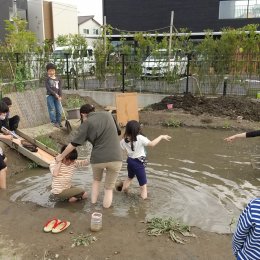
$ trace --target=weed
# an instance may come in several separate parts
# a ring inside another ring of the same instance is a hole
[[[68,109],[79,108],[86,103],[85,102],[84,100],[83,100],[79,97],[69,97],[66,102],[66,106]]]
[[[173,218],[164,219],[155,217],[146,222],[147,227],[146,228],[147,234],[150,235],[154,236],[158,236],[165,233],[168,233],[172,241],[174,241],[178,243],[184,244],[185,240],[178,236],[176,233],[177,232],[181,234],[185,237],[196,237],[194,234],[190,233],[190,228],[189,226],[179,222],[179,221]]]
[[[30,162],[29,164],[28,162],[27,168],[30,169],[38,168],[38,164],[34,162]]]
[[[231,124],[229,122],[225,121],[223,124],[222,128],[225,129],[230,129],[231,128]]]
[[[233,216],[229,224],[230,228],[230,233],[232,230],[232,225],[236,223],[236,218],[234,217]]]
[[[56,142],[52,139],[47,136],[39,136],[35,139],[38,141],[48,147],[56,151],[59,151],[59,148]]]
[[[73,242],[74,243],[70,246],[72,247],[79,246],[84,245],[82,246],[87,246],[96,241],[97,241],[97,238],[96,237],[91,235],[92,234],[85,234],[87,235],[81,234],[76,237],[74,237],[72,238]]]
[[[173,118],[172,118],[168,120],[167,120],[162,123],[163,126],[171,127],[175,127],[176,128],[181,126],[182,124],[181,122]]]

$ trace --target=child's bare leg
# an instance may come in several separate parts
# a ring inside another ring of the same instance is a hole
[[[84,192],[81,198],[83,199],[87,199],[88,195],[87,196],[87,192]]]
[[[111,189],[105,189],[104,194],[105,192],[103,202],[103,207],[105,208],[109,208],[111,206],[113,198],[113,190]]]
[[[140,186],[141,194],[142,199],[147,199],[147,185],[146,184],[142,186]]]
[[[96,203],[98,198],[99,192],[100,181],[93,180],[92,187],[91,201],[94,205]]]
[[[77,200],[79,199],[75,197],[71,197],[71,199],[70,197],[68,201],[72,203],[73,202],[79,201]]]
[[[6,167],[0,171],[0,189],[6,189],[6,179],[7,167]]]
[[[132,181],[133,180],[129,178],[125,180],[123,184],[122,191],[128,192],[127,191],[128,189]]]

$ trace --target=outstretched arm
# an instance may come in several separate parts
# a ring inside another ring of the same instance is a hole
[[[230,136],[224,139],[225,141],[230,142],[236,139],[237,138],[246,138],[246,132],[242,133],[241,133]]]
[[[58,163],[54,161],[50,163],[50,168],[49,166],[51,174],[56,177],[57,176],[59,175],[61,164],[61,162],[58,162]]]
[[[155,147],[153,146],[155,146],[162,140],[170,141],[171,137],[167,135],[161,135],[159,136],[153,140],[148,143],[147,146]]]
[[[260,136],[260,130],[253,130],[255,131],[246,132],[238,134],[228,137],[223,140],[225,140],[229,142],[232,141],[237,138],[248,138]]]

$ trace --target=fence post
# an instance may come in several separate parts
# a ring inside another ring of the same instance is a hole
[[[66,60],[66,70],[67,82],[68,86],[67,86],[69,90],[70,88],[70,82],[69,77],[69,73],[68,69],[69,71],[69,66],[68,59],[69,53],[64,53]]]
[[[17,65],[19,62],[19,53],[15,53],[16,61]]]
[[[187,56],[187,65],[186,74],[187,72],[186,79],[186,94],[188,94],[189,86],[189,73],[190,75],[189,71],[190,67],[191,53],[188,53]]]
[[[226,96],[227,87],[227,83],[228,77],[224,77],[223,91],[223,96]]]
[[[122,54],[122,93],[124,93],[125,89],[125,54]]]

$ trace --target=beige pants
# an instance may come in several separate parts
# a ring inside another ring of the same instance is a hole
[[[56,197],[63,200],[68,199],[72,197],[75,197],[80,198],[83,194],[85,192],[82,188],[76,187],[71,186],[69,189],[67,189],[63,190],[60,194],[54,194],[55,196]]]
[[[122,166],[122,161],[116,161],[114,162],[101,163],[95,164],[91,164],[92,169],[93,173],[93,179],[97,181],[101,181],[103,177],[104,170],[106,169],[105,186],[104,184],[105,189],[114,189],[117,178]]]

